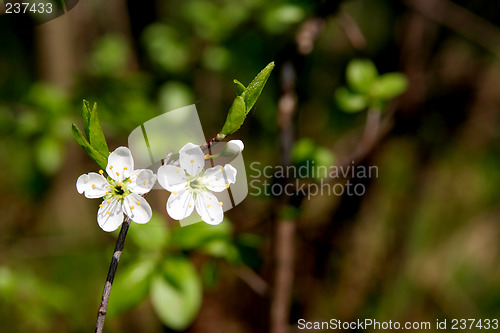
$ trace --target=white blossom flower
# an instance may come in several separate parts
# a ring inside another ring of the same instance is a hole
[[[134,162],[130,150],[126,147],[119,147],[109,155],[106,169],[107,179],[103,175],[103,170],[99,170],[99,174],[94,172],[82,175],[78,179],[76,184],[77,190],[80,194],[84,193],[87,198],[105,198],[99,206],[97,217],[98,224],[103,230],[108,232],[116,230],[123,223],[123,212],[133,221],[140,224],[146,223],[151,219],[152,213],[151,207],[142,196],[150,191],[156,181],[156,177],[152,171],[147,169],[134,170]]]
[[[173,165],[164,165],[159,168],[158,173],[158,180],[161,186],[167,190],[172,192],[167,202],[166,207],[168,214],[174,219],[181,220],[191,215],[195,207],[197,212],[205,223],[216,225],[223,221],[223,205],[212,192],[221,192],[229,188],[230,184],[235,184],[237,171],[233,166],[227,164],[223,167],[217,166],[204,170],[205,159],[202,149],[198,146],[192,143],[187,143],[179,152],[179,157],[180,167]]]

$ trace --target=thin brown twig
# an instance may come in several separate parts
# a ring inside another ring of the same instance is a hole
[[[354,49],[359,50],[363,50],[366,45],[366,40],[361,30],[356,22],[345,10],[340,10],[337,18],[337,22],[344,32],[347,38],[351,44]]]
[[[103,292],[101,301],[100,306],[98,312],[95,333],[102,333],[107,312],[107,308],[111,290],[114,279],[120,258],[122,251],[123,251],[125,239],[130,225],[131,220],[127,215],[124,219],[120,232],[118,236],[111,263],[109,269]]]
[[[407,0],[406,4],[423,16],[428,19],[444,26],[467,38],[477,44],[490,51],[498,57],[500,57],[500,28],[481,17],[476,15],[467,9],[448,0]]]

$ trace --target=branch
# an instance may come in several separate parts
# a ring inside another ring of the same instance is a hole
[[[108,273],[97,317],[95,333],[102,333],[107,310],[108,303],[113,282],[116,272],[122,251],[124,247],[125,238],[130,225],[131,220],[127,215],[123,222],[117,241]]]
[[[483,18],[473,13],[465,8],[447,0],[407,0],[406,4],[426,18],[444,26],[469,39],[492,53],[500,58],[500,29],[496,26]]]

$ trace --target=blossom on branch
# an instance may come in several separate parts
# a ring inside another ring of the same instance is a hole
[[[180,167],[173,165],[163,165],[158,170],[158,180],[161,186],[171,193],[166,205],[167,212],[174,219],[181,220],[191,215],[195,208],[203,221],[209,224],[216,225],[223,221],[223,205],[212,192],[221,192],[229,188],[230,184],[235,184],[237,171],[233,166],[227,164],[223,167],[217,166],[204,170],[205,161],[202,149],[198,146],[192,143],[188,143],[180,149],[179,154]]]
[[[97,217],[98,224],[105,231],[110,232],[116,230],[123,222],[123,212],[133,221],[140,224],[148,223],[153,213],[148,203],[142,196],[150,191],[156,181],[156,177],[152,171],[147,169],[134,170],[134,162],[130,150],[126,147],[119,147],[109,155],[106,170],[108,177],[103,177],[104,171],[100,169],[99,174],[94,172],[82,175],[78,179],[76,184],[77,190],[80,194],[84,193],[87,198],[105,198],[99,206]]]

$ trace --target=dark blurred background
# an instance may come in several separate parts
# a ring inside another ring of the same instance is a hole
[[[99,169],[71,137],[71,122],[81,125],[81,99],[98,103],[99,116],[111,150],[127,143],[128,133],[142,123],[169,110],[195,103],[208,140],[220,131],[235,94],[234,77],[246,85],[269,61],[277,64],[256,106],[241,129],[229,138],[243,140],[245,164],[279,165],[289,163],[293,144],[312,145],[331,161],[378,166],[378,178],[353,180],[366,186],[365,196],[315,196],[309,199],[250,195],[243,203],[226,214],[227,219],[212,231],[200,226],[181,228],[165,214],[166,192],[155,191],[148,197],[156,218],[144,227],[132,224],[115,282],[105,332],[296,332],[298,320],[319,321],[373,318],[382,321],[431,321],[457,318],[500,319],[500,208],[500,59],[500,2],[481,0],[334,1],[276,0],[97,1],[82,0],[66,14],[40,25],[29,15],[0,14],[0,183],[3,190],[0,202],[0,332],[87,332],[92,330],[117,233],[105,234],[96,223],[97,200],[88,200],[77,193],[75,185],[78,175]],[[366,141],[366,112],[348,114],[339,109],[334,97],[335,89],[345,84],[345,66],[352,58],[372,59],[380,73],[400,71],[409,81],[408,91],[386,105],[376,137]],[[152,302],[154,274],[167,275],[165,284],[173,289],[171,295]]]

